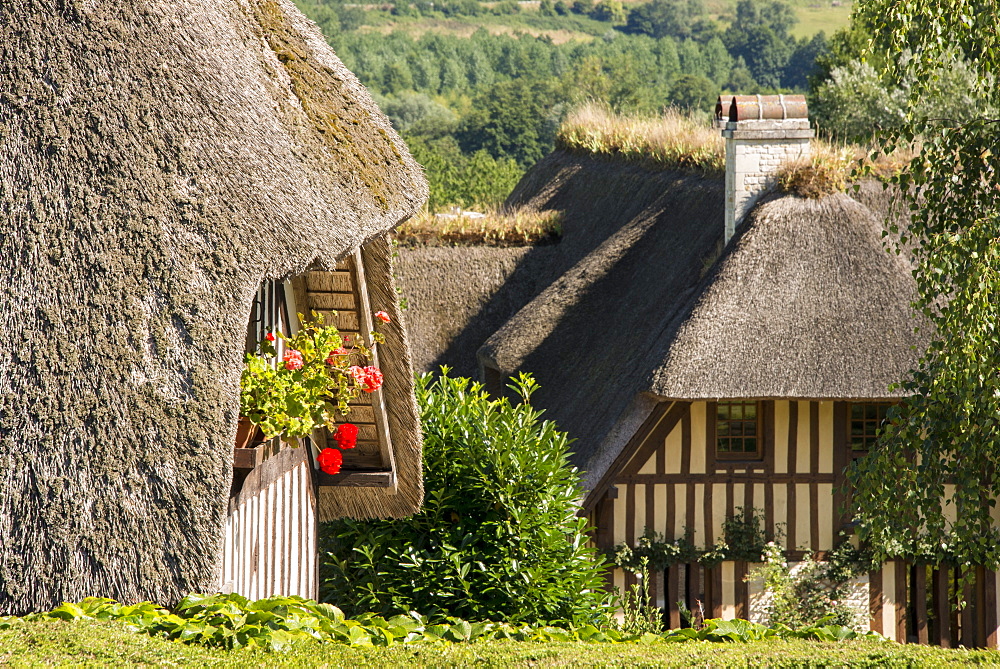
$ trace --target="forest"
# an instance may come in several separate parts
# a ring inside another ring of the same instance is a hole
[[[828,36],[822,30],[809,37],[794,37],[797,9],[782,0],[738,0],[730,12],[711,13],[703,0],[656,0],[624,6],[619,0],[589,0],[532,2],[460,0],[401,2],[379,5],[358,5],[329,0],[296,0],[300,8],[320,26],[338,55],[369,89],[426,170],[431,186],[430,211],[440,211],[450,206],[488,208],[498,205],[528,168],[552,150],[556,132],[568,112],[582,104],[597,102],[620,114],[653,116],[669,106],[706,117],[720,92],[759,93],[808,92],[815,121],[823,134],[847,141],[866,141],[875,127],[901,120],[906,88],[887,89],[877,80],[878,54],[862,60],[869,32],[854,22]],[[938,95],[928,96],[928,115],[967,115],[972,79],[960,63],[942,64]],[[452,25],[466,26],[468,32],[426,29]]]

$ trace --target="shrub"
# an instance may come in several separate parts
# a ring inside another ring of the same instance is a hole
[[[407,519],[367,521],[341,520],[324,525],[323,597],[351,614],[368,611],[390,614],[415,610],[432,617],[457,616],[467,619],[581,624],[606,622],[609,608],[602,580],[603,560],[587,545],[585,521],[576,515],[581,490],[578,474],[568,463],[567,437],[528,404],[537,385],[525,374],[510,386],[522,399],[519,403],[490,398],[481,385],[464,378],[450,378],[446,369],[441,377],[420,376],[416,385],[424,434],[425,502],[421,512]]]

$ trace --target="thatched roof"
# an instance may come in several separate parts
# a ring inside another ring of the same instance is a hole
[[[61,4],[25,1],[0,5],[0,207],[6,223],[0,238],[0,325],[8,337],[0,364],[0,613],[38,610],[91,594],[168,603],[187,591],[206,589],[215,581],[231,465],[243,344],[251,301],[262,280],[289,277],[311,266],[332,267],[335,260],[413,213],[427,195],[421,171],[366,92],[289,0],[100,2]]]
[[[566,208],[565,228],[613,224],[617,231],[537,297],[488,340],[478,353],[482,364],[506,374],[530,370],[542,386],[534,400],[575,439],[576,461],[592,484],[602,473],[656,402],[663,399],[774,398],[889,398],[888,384],[902,379],[927,340],[914,332],[910,305],[916,290],[906,259],[883,250],[883,215],[841,193],[813,201],[787,195],[758,205],[724,252],[722,248],[724,184],[720,181],[668,173],[647,173],[647,181],[659,188],[613,191],[598,160],[555,155],[538,166],[534,181],[558,184],[541,190],[523,189],[519,195],[523,204]],[[583,198],[589,171],[602,174],[598,196]],[[619,166],[631,182],[637,167]]]

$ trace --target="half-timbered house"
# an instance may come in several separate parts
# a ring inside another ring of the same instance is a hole
[[[0,373],[0,614],[21,614],[92,596],[170,604],[191,591],[234,590],[255,598],[276,593],[317,594],[316,524],[324,518],[401,516],[414,512],[421,502],[420,437],[406,342],[397,311],[386,232],[420,209],[428,191],[421,170],[369,95],[290,0],[181,0],[120,3],[99,1],[58,6],[36,2],[0,4],[0,205],[6,224],[0,239],[0,325],[8,335]],[[264,447],[234,463],[240,377],[249,326],[292,327],[295,310],[337,311],[337,325],[363,336],[375,309],[393,315],[378,353],[386,383],[355,415],[362,429],[358,447],[340,474],[324,478],[314,467],[315,444],[281,451]]]
[[[780,542],[792,561],[808,552],[821,557],[852,531],[844,500],[844,468],[870,446],[887,407],[900,396],[889,388],[913,367],[928,339],[911,309],[916,289],[907,255],[887,253],[883,235],[889,199],[878,185],[861,183],[859,191],[809,199],[771,192],[776,168],[785,160],[808,157],[811,134],[802,97],[720,99],[718,124],[726,139],[726,180],[679,174],[654,177],[662,190],[626,204],[613,188],[583,184],[581,159],[555,156],[525,181],[547,183],[546,188],[514,194],[531,206],[564,210],[567,231],[579,220],[597,226],[590,211],[623,213],[613,232],[495,333],[478,352],[485,382],[498,391],[501,379],[516,371],[532,371],[541,387],[534,399],[572,438],[587,490],[582,509],[594,526],[597,546],[632,545],[649,530],[672,540],[689,536],[697,547],[710,547],[721,535],[727,517],[759,513],[767,536]],[[996,646],[997,611],[996,574],[981,570],[962,614],[954,606],[955,570],[894,561],[856,584],[862,623],[894,640]],[[696,563],[675,565],[652,577],[652,597],[674,627],[682,624],[679,602],[693,610],[701,603],[707,616],[759,618],[760,586],[745,580],[748,564],[729,561],[708,569]],[[612,579],[619,589],[635,583],[635,575],[616,569]]]

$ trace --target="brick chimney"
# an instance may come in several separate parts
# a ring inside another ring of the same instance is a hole
[[[810,139],[815,135],[809,125],[806,101],[803,95],[755,95],[751,96],[720,96],[716,106],[716,126],[720,128],[726,141],[726,175],[725,242],[729,241],[747,213],[762,194],[773,185],[777,169],[783,162],[810,155]]]

